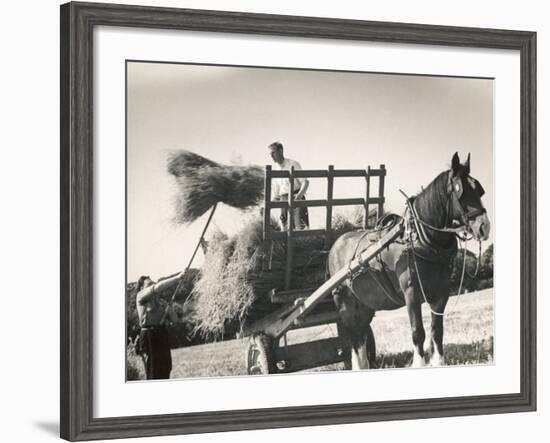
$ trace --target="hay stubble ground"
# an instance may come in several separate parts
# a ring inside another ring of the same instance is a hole
[[[493,360],[493,333],[494,329],[493,302],[493,289],[488,289],[483,291],[462,295],[455,308],[455,297],[451,298],[446,309],[444,346],[448,365],[479,364],[490,364]],[[245,354],[247,339],[226,341],[172,350],[173,366],[171,378],[212,377],[246,375]],[[409,366],[412,359],[412,346],[408,316],[404,308],[395,311],[378,313],[372,323],[377,345],[377,368],[399,368]],[[288,336],[288,344],[336,336],[336,325],[327,325],[290,332]],[[429,336],[430,313],[427,306],[423,305],[424,325]],[[309,370],[314,371],[343,369],[342,363]]]

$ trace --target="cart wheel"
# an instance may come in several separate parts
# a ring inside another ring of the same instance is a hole
[[[264,334],[257,334],[250,338],[246,351],[246,365],[248,374],[255,375],[267,374],[276,372],[276,368],[274,363],[272,360],[272,342],[271,338]]]

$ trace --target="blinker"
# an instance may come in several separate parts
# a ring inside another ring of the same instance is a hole
[[[449,193],[454,192],[459,199],[462,197],[463,191],[462,179],[459,177],[452,177],[450,185]],[[466,178],[472,187],[474,191],[481,198],[485,193],[484,189],[478,180],[471,177]]]

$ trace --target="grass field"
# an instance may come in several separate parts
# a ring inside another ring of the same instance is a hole
[[[444,343],[447,365],[480,364],[492,363],[493,357],[493,289],[483,291],[462,295],[455,306],[456,297],[451,298],[446,310]],[[246,375],[245,352],[247,340],[241,339],[177,349],[172,351],[173,363],[172,378],[234,376]],[[396,311],[378,312],[372,323],[377,345],[377,368],[408,367],[412,360],[412,346],[408,316],[403,308]],[[336,326],[332,324],[294,331],[288,334],[288,344],[336,336]],[[343,363],[337,364],[313,369],[309,371],[332,370],[343,370]],[[425,329],[429,332],[430,316],[428,307],[424,304],[423,309]]]

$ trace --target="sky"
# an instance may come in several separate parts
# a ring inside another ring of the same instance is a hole
[[[482,200],[494,225],[493,96],[493,80],[443,77],[264,68],[128,62],[127,77],[127,280],[132,281],[145,274],[154,279],[183,270],[200,236],[207,214],[188,226],[173,223],[175,183],[165,169],[168,153],[178,149],[188,149],[220,163],[265,165],[272,163],[267,146],[275,140],[284,144],[286,156],[300,162],[303,169],[325,169],[330,165],[343,169],[359,169],[386,164],[386,209],[401,213],[404,209],[404,200],[398,189],[413,195],[449,166],[454,152],[458,152],[463,162],[471,152],[471,175],[479,180],[487,191]],[[216,229],[234,234],[252,215],[220,204],[206,237]],[[334,197],[363,197],[365,190],[365,179],[336,179]],[[326,198],[326,180],[311,178],[307,198]],[[311,227],[323,227],[324,208],[310,208]],[[200,268],[203,260],[200,250],[193,265]],[[492,234],[486,245],[494,241]]]

